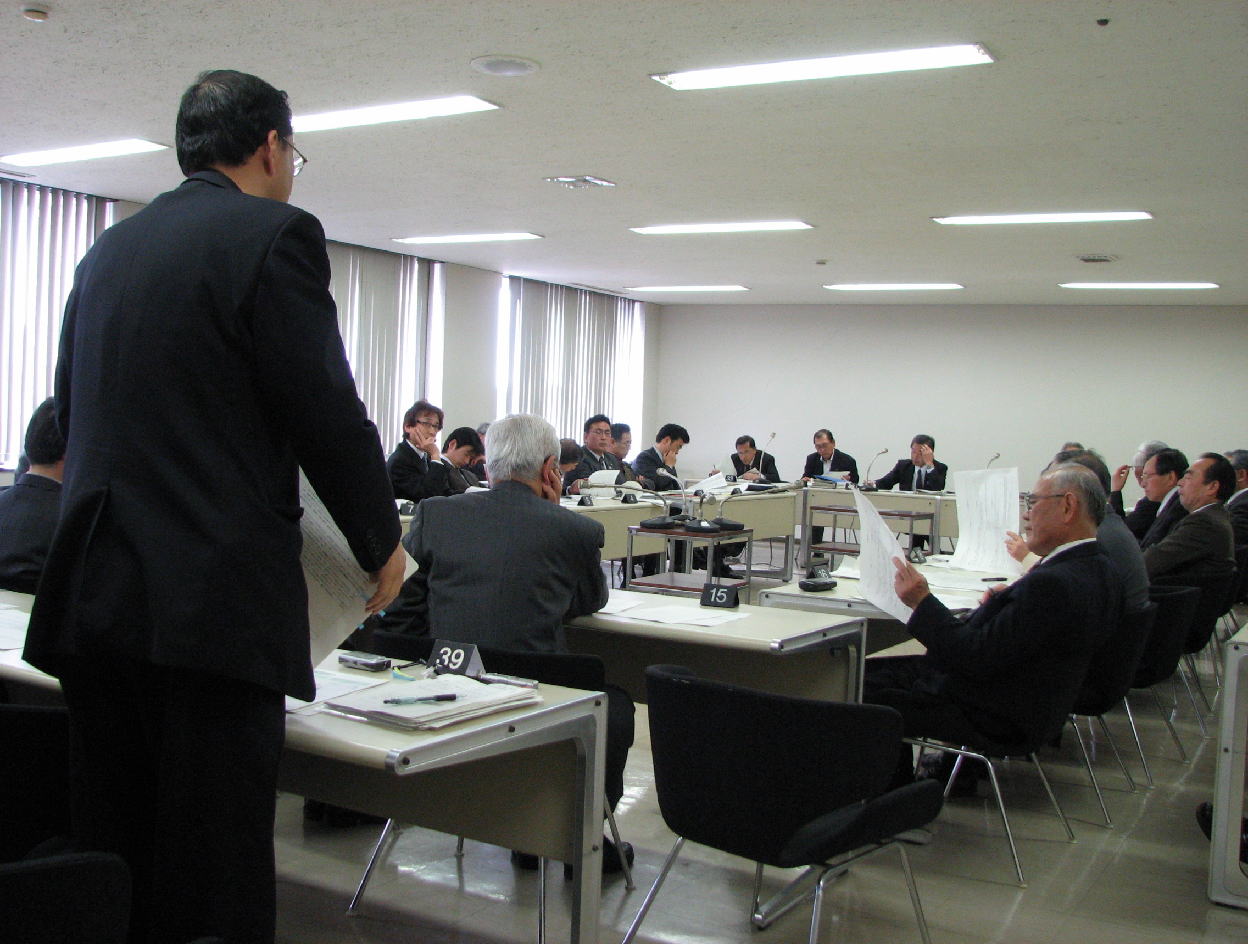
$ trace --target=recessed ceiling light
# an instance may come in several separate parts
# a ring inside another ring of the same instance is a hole
[[[462,114],[496,109],[500,107],[471,95],[459,95],[447,97],[338,110],[293,117],[292,125],[294,132],[309,132]]]
[[[670,224],[629,228],[636,233],[646,235],[750,232],[796,230],[812,228],[810,224],[801,221],[789,220],[776,221],[676,224]]]
[[[624,291],[641,292],[685,292],[689,293],[710,292],[726,292],[749,291],[744,285],[726,285],[661,285],[626,287]]]
[[[1149,220],[1153,218],[1151,214],[1145,211],[1111,211],[1107,212],[1066,212],[955,216],[932,218],[934,222],[947,225],[986,225],[1009,224],[1058,223],[1080,223]]]
[[[989,63],[994,61],[984,48],[977,44],[957,45],[861,54],[705,69],[650,75],[653,79],[676,90],[688,90],[774,83],[824,78],[921,70]]]
[[[938,291],[963,289],[964,285],[956,283],[839,283],[822,286],[826,289],[841,291]]]
[[[405,244],[442,244],[511,241],[537,239],[544,238],[539,235],[526,232],[511,232],[505,233],[470,234],[430,236],[416,236],[401,238],[394,238],[393,241]]]
[[[17,166],[39,166],[165,150],[167,146],[140,139],[124,139],[113,141],[54,149],[24,152],[0,156],[0,162]]]
[[[1207,282],[1072,282],[1068,283],[1060,283],[1059,287],[1074,289],[1143,290],[1190,290],[1215,289],[1220,287],[1217,283]]]

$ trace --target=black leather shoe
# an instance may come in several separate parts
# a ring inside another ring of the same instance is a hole
[[[618,849],[612,841],[604,837],[602,857],[602,874],[604,875],[620,873],[623,869],[619,851],[622,849],[630,869],[634,861],[634,851],[632,845],[622,841]],[[571,863],[564,863],[564,880],[572,880],[574,873]]]

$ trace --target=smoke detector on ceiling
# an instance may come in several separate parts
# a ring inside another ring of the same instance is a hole
[[[20,7],[20,12],[26,19],[37,22],[44,22],[50,17],[50,10],[47,4],[41,3],[23,3]]]
[[[1111,263],[1119,260],[1117,255],[1093,253],[1087,254],[1080,254],[1075,257],[1080,261],[1086,263]]]

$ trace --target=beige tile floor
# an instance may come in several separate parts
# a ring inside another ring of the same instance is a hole
[[[1202,740],[1185,699],[1175,709],[1176,724],[1192,759],[1184,766],[1148,698],[1136,696],[1133,703],[1157,787],[1129,794],[1102,740],[1096,740],[1101,780],[1117,827],[1106,830],[1069,738],[1043,758],[1078,839],[1068,844],[1029,765],[1010,764],[1003,783],[1029,887],[1016,887],[995,809],[986,799],[951,800],[934,825],[934,842],[910,852],[935,944],[1245,944],[1248,940],[1248,912],[1211,904],[1206,897],[1208,844],[1194,823],[1193,808],[1211,795],[1216,750],[1214,740]],[[404,830],[375,877],[358,917],[345,917],[345,907],[380,827],[335,830],[302,822],[300,797],[282,796],[277,810],[278,940],[292,944],[536,941],[537,874],[513,870],[506,850],[468,841],[463,859],[455,858],[455,838],[415,828]],[[754,869],[751,863],[688,845],[643,926],[640,942],[795,944],[806,940],[810,910],[800,907],[763,932],[752,931],[747,918]],[[829,888],[820,937],[823,943],[919,941],[897,857],[886,852],[856,867]],[[602,942],[619,941],[674,840],[660,819],[654,794],[644,708],[639,707],[636,744],[629,758],[625,797],[617,813],[622,834],[636,847],[637,889],[629,894],[618,876],[604,882],[601,914]],[[548,940],[568,940],[568,888],[557,868],[549,876]],[[1129,738],[1124,715],[1109,718],[1121,745]],[[769,883],[777,890],[790,875],[769,869]]]

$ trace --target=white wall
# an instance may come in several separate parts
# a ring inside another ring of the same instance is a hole
[[[495,368],[498,302],[501,277],[498,273],[473,267],[447,263],[443,269],[445,281],[445,323],[442,374],[442,406],[446,414],[446,430],[461,426],[477,427],[481,422],[496,419],[495,385]]]
[[[1099,449],[1111,466],[1128,461],[1139,441],[1158,437],[1192,455],[1248,446],[1248,400],[1244,376],[1248,351],[1248,309],[1232,307],[812,306],[666,306],[659,311],[656,420],[680,422],[690,430],[692,441],[681,454],[681,472],[700,475],[732,451],[735,437],[748,433],[761,445],[773,430],[777,434],[773,449],[782,477],[798,477],[815,428],[830,427],[840,448],[857,458],[862,473],[874,452],[888,446],[871,473],[877,477],[907,455],[910,438],[921,431],[935,436],[937,457],[956,469],[982,468],[994,451],[1002,454],[993,467],[1018,466],[1023,489],[1066,439]]]

